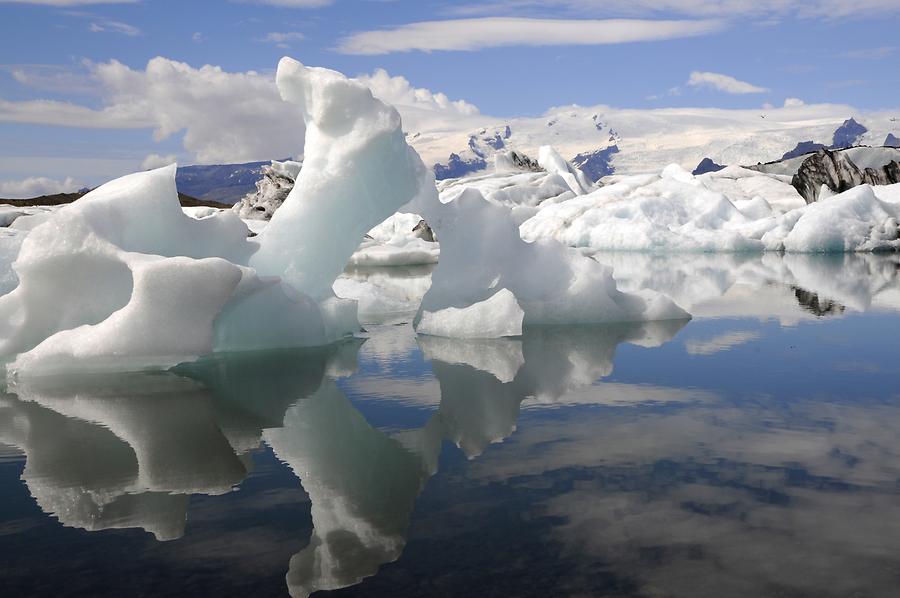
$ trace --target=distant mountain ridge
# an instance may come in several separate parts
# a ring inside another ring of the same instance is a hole
[[[823,149],[838,150],[860,145],[861,139],[868,131],[868,129],[851,117],[835,130],[832,140],[832,144],[828,146],[824,144],[811,141],[805,141],[799,142],[795,148],[784,154],[781,160],[786,160],[804,155],[813,153]],[[890,139],[891,134],[887,135]]]
[[[272,161],[264,161],[235,164],[205,165],[194,165],[177,168],[176,183],[179,192],[206,201],[210,201],[228,205],[233,205],[248,193],[255,191],[256,183],[263,175],[263,167],[268,166]]]
[[[484,124],[464,131],[446,127],[433,133],[411,131],[407,139],[433,169],[437,179],[458,178],[491,168],[496,152],[513,150],[528,155],[537,155],[540,145],[550,145],[594,180],[610,175],[657,173],[670,164],[676,163],[688,170],[694,169],[704,157],[719,165],[763,163],[811,153],[823,147],[840,148],[862,145],[877,146],[898,143],[894,121],[885,113],[855,113],[848,107],[826,105],[814,107],[768,109],[762,114],[755,110],[721,110],[686,108],[647,110],[618,109],[607,106],[586,107],[573,105],[555,108],[541,116],[498,119],[496,125]],[[460,128],[472,121],[460,121]]]
[[[49,206],[55,206],[69,204],[79,199],[88,193],[90,189],[84,189],[74,193],[63,193],[48,195],[43,195],[38,197],[23,199],[8,199],[0,198],[0,205],[10,205],[16,207]],[[179,201],[182,207],[227,207],[218,202],[199,199],[180,192],[178,194]]]

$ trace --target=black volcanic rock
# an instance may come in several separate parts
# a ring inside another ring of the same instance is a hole
[[[822,184],[835,193],[841,193],[861,184],[886,185],[900,182],[900,164],[895,160],[880,168],[867,168],[861,171],[845,152],[822,149],[815,154],[804,160],[791,182],[808,204],[817,201]]]
[[[725,168],[725,167],[713,161],[712,159],[705,157],[691,173],[695,176],[712,172],[717,172]]]
[[[845,121],[834,133],[831,149],[841,149],[851,147],[859,144],[860,139],[868,130],[867,128],[856,121],[852,118]]]
[[[583,172],[592,182],[596,182],[603,177],[614,173],[615,169],[611,162],[611,157],[620,151],[617,145],[612,145],[603,149],[579,154],[572,160],[572,164]]]
[[[883,144],[885,147],[889,147],[900,148],[900,138],[896,137],[893,133],[888,133],[888,134]]]

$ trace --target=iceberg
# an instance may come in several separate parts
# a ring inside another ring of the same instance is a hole
[[[15,289],[0,298],[0,355],[17,356],[12,368],[17,370],[41,364],[46,372],[69,366],[69,362],[93,362],[96,369],[106,369],[108,361],[132,360],[148,367],[171,365],[187,357],[211,351],[213,319],[249,271],[238,264],[246,261],[253,249],[246,239],[246,228],[236,216],[222,213],[199,221],[184,215],[177,202],[174,165],[153,171],[126,176],[98,188],[72,204],[50,214],[24,237],[13,267],[19,282]]]
[[[291,58],[283,58],[279,64],[276,81],[284,99],[301,105],[307,125],[304,165],[288,198],[259,237],[260,248],[249,262],[262,275],[279,276],[294,287],[318,299],[332,295],[330,287],[369,230],[428,189],[427,170],[416,152],[406,144],[398,112],[375,98],[367,87],[334,71],[318,68],[308,68]]]
[[[648,291],[628,295],[617,290],[609,269],[553,240],[524,241],[518,232],[520,220],[506,204],[487,200],[478,189],[465,188],[444,204],[435,185],[434,174],[407,143],[398,111],[375,98],[367,87],[332,70],[306,67],[291,58],[281,59],[275,81],[284,100],[298,105],[306,123],[304,163],[272,163],[271,170],[297,179],[283,203],[255,237],[234,211],[208,211],[186,214],[179,205],[175,185],[176,165],[123,177],[98,188],[73,203],[30,222],[12,267],[19,285],[0,299],[0,350],[9,374],[57,374],[72,370],[106,371],[164,369],[209,353],[325,345],[360,331],[357,300],[338,297],[333,288],[347,265],[431,263],[438,258],[434,235],[443,243],[443,253],[415,320],[421,332],[453,337],[517,336],[526,325],[631,321],[688,318],[688,314],[663,297]],[[539,197],[576,197],[591,188],[584,176],[547,146],[538,160],[546,172],[523,175],[544,178]],[[381,248],[359,246],[368,230],[381,237]],[[518,203],[527,199],[505,190],[507,201]]]
[[[415,212],[423,214],[436,233],[441,245],[441,258],[432,275],[432,285],[424,297],[415,321],[417,331],[440,336],[468,338],[491,338],[520,335],[526,325],[593,323],[685,319],[691,317],[669,300],[653,292],[628,294],[618,291],[609,268],[553,240],[541,240],[530,243],[523,240],[509,209],[487,201],[478,189],[468,188],[447,204],[439,201],[436,194],[413,205]]]
[[[718,252],[775,251],[802,252],[858,252],[895,250],[899,248],[897,185],[860,186],[808,205],[790,183],[790,177],[734,167],[695,176],[673,163],[658,174],[609,177],[608,183],[584,195],[542,206],[520,226],[522,237],[527,240],[552,239],[569,246],[592,251]]]

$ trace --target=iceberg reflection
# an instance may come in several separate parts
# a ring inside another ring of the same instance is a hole
[[[648,289],[663,293],[696,317],[733,317],[778,318],[787,323],[816,316],[837,315],[848,309],[859,313],[875,309],[900,311],[900,257],[896,254],[802,254],[702,253],[690,256],[652,253],[595,253],[595,260],[614,268],[613,275],[620,287],[629,291]]]
[[[313,531],[308,545],[290,560],[287,582],[292,596],[305,596],[319,590],[347,587],[375,574],[381,565],[397,560],[405,547],[407,530],[417,497],[437,468],[443,440],[451,440],[472,459],[514,432],[522,401],[530,398],[550,402],[611,372],[614,351],[622,341],[655,346],[671,338],[685,323],[660,323],[528,330],[522,338],[479,342],[420,337],[440,387],[440,405],[421,428],[389,432],[372,426],[332,379],[353,372],[360,341],[320,350],[276,351],[223,355],[178,367],[171,373],[74,376],[20,380],[0,401],[0,442],[18,447],[27,457],[22,478],[38,505],[65,525],[91,531],[114,528],[142,528],[162,541],[183,537],[191,494],[217,495],[229,492],[244,481],[253,464],[248,454],[263,442],[293,471],[310,497]]]

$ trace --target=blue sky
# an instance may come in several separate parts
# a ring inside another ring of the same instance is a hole
[[[59,126],[58,107],[21,104],[45,99],[95,109],[115,103],[108,86],[97,84],[93,66],[114,60],[138,73],[157,55],[197,67],[209,63],[230,72],[255,71],[269,75],[285,53],[310,64],[330,67],[353,75],[371,73],[378,67],[406,78],[412,85],[469,101],[484,113],[502,117],[540,114],[553,105],[573,104],[644,108],[675,106],[746,108],[797,97],[808,103],[844,103],[863,109],[889,108],[898,105],[900,41],[897,37],[900,0],[811,0],[803,3],[784,0],[509,0],[478,2],[387,0],[322,0],[211,1],[139,0],[129,2],[77,0],[0,1],[0,180],[12,180],[26,157],[67,158],[68,170],[57,175],[77,175],[77,158],[134,159],[155,152],[197,158],[177,132],[155,140],[150,126],[135,129],[94,123],[89,127]],[[694,71],[715,75],[688,83]],[[21,116],[25,107],[40,114]]]

